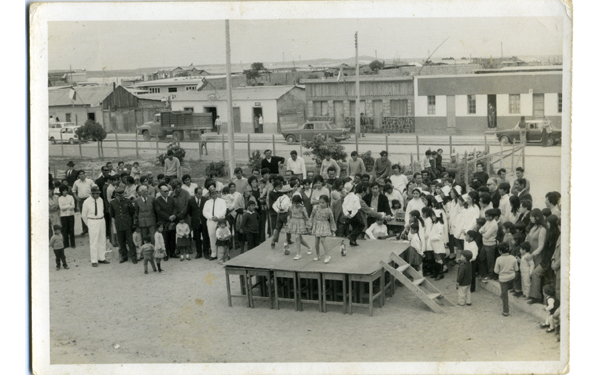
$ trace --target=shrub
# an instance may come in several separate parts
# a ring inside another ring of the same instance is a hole
[[[220,161],[216,162],[211,162],[206,168],[205,173],[208,177],[211,173],[215,173],[217,177],[226,177],[227,175],[227,169],[228,165],[226,161]]]
[[[365,165],[367,172],[371,172],[372,171],[374,166],[375,160],[372,156],[371,152],[370,150],[365,153],[361,154],[359,154],[359,156],[363,161]]]
[[[309,149],[303,155],[309,156],[313,159],[320,169],[321,161],[325,159],[325,152],[327,151],[331,154],[331,158],[335,160],[340,160],[345,161],[347,157],[347,154],[344,147],[338,143],[331,141],[326,141],[324,136],[319,134],[314,137],[312,141],[307,140],[303,140],[302,143],[303,147]]]
[[[166,151],[171,150],[172,150],[175,157],[177,157],[182,165],[184,164],[184,160],[186,153],[186,151],[176,143],[170,143],[167,147],[165,152],[157,156],[157,163],[164,167],[164,162],[166,158]]]
[[[251,155],[251,156],[249,160],[249,167],[251,170],[255,168],[259,169],[260,171],[261,167],[262,155],[260,151],[258,150],[254,150]]]

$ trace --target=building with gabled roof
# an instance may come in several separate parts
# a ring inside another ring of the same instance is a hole
[[[112,92],[112,86],[89,86],[84,87],[78,86],[64,86],[60,88],[49,88],[48,95],[49,114],[59,121],[72,122],[78,125],[83,125],[89,118],[103,125],[102,110],[102,103],[107,96]],[[75,100],[71,99],[70,93],[73,89],[75,92]]]
[[[105,131],[122,132],[135,132],[136,126],[141,125],[145,122],[153,120],[154,115],[167,109],[168,102],[167,95],[146,93],[146,91],[133,89],[128,89],[118,85],[102,102],[102,114]]]

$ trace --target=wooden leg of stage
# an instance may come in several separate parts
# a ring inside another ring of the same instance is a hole
[[[353,295],[352,284],[352,280],[349,276],[348,291],[348,311],[349,315],[352,315],[352,303]]]
[[[346,284],[346,275],[344,275],[344,279],[342,282],[343,301],[344,314],[346,314],[348,309],[347,303]]]
[[[369,311],[371,317],[373,314],[373,280],[370,280],[369,283]]]
[[[228,303],[229,307],[233,307],[232,306],[231,290],[229,274],[227,268],[226,270],[226,279],[227,293]]]
[[[267,277],[267,281],[268,285],[267,286],[270,304],[270,309],[273,309],[273,303],[272,292],[271,283],[272,279],[271,278],[271,274],[269,273]]]
[[[322,297],[323,295],[322,305],[323,307],[322,312],[327,312],[326,301],[327,301],[326,286],[326,281],[327,280],[323,279],[322,284]],[[335,283],[332,280],[332,290]]]
[[[324,295],[322,292],[322,287],[321,282],[322,284],[321,275],[319,275],[317,280],[318,288],[319,307],[319,311],[322,312],[323,312],[323,301]],[[324,283],[323,284],[324,286]]]
[[[385,275],[386,273],[384,269],[380,278],[380,294],[381,292],[380,299],[380,307],[383,307],[385,303],[385,295],[386,291],[385,284]]]
[[[279,302],[278,285],[277,278],[274,274],[274,284],[275,294],[274,299],[275,297],[275,309],[278,310],[279,310]]]
[[[300,287],[297,279],[297,275],[295,274],[294,273],[293,281],[294,297],[296,310],[297,312],[300,308],[300,312],[302,309],[300,304],[299,306],[299,297],[300,299],[299,292],[299,287]]]

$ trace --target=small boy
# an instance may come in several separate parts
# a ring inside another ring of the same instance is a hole
[[[516,273],[519,269],[517,261],[515,257],[509,254],[509,245],[503,242],[498,245],[498,249],[501,255],[496,260],[494,272],[499,275],[499,279],[501,290],[501,297],[503,304],[503,316],[508,316],[509,312],[508,291],[512,281],[515,277]]]
[[[470,306],[471,304],[471,293],[470,289],[472,277],[472,273],[471,260],[473,259],[473,255],[470,251],[465,249],[459,257],[457,261],[458,265],[456,285],[456,289],[458,290],[458,303],[461,307],[465,305]]]
[[[474,292],[476,288],[476,283],[475,270],[477,267],[477,259],[479,252],[479,248],[477,244],[476,238],[482,236],[475,230],[468,230],[465,236],[464,250],[467,250],[471,252],[471,256],[470,260],[471,264],[471,277],[470,292]]]
[[[142,256],[143,254],[144,273],[148,275],[148,263],[149,261],[155,273],[157,270],[154,259],[154,247],[151,242],[151,236],[145,236],[143,240],[144,243],[141,248]]]
[[[529,298],[530,294],[531,280],[533,272],[535,268],[533,257],[530,252],[531,252],[531,246],[529,242],[525,241],[520,246],[520,264],[521,284],[522,294],[524,298]],[[515,298],[520,296],[515,294]]]
[[[61,260],[64,268],[69,269],[67,264],[65,255],[64,250],[64,245],[63,238],[61,232],[62,227],[59,225],[53,225],[54,234],[51,238],[49,243],[49,247],[53,249],[56,257],[56,270],[58,271],[60,270]]]
[[[496,213],[496,209],[490,209],[485,212],[485,218],[486,222],[479,230],[479,232],[482,236],[482,253],[479,266],[480,276],[485,281],[496,278],[493,273],[496,256],[495,257],[497,240],[498,224],[494,218]]]
[[[142,243],[141,230],[138,226],[133,233],[132,235],[132,239],[134,244],[136,248],[136,251],[137,261],[141,261],[143,260],[141,246],[142,248]]]
[[[256,211],[257,206],[255,200],[250,200],[247,205],[247,209],[244,213],[242,217],[240,226],[241,230],[245,235],[247,243],[247,249],[250,250],[259,245],[260,241],[259,220],[258,214]]]
[[[205,152],[205,155],[208,155],[207,146],[207,137],[204,133],[204,130],[201,130],[200,133],[200,145],[201,143],[200,149],[201,154],[203,148]]]

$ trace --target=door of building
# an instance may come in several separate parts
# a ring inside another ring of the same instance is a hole
[[[378,129],[382,128],[383,107],[383,102],[380,100],[376,100],[374,101],[373,102],[373,113],[374,127]]]
[[[253,122],[254,132],[257,133],[263,133],[264,121],[264,117],[263,120],[263,124],[260,124],[260,118],[263,116],[261,107],[254,107],[253,110]]]
[[[337,127],[344,127],[344,118],[343,101],[334,101],[334,121]]]
[[[207,113],[211,113],[212,115],[212,119],[213,127],[212,131],[215,132],[217,131],[215,123],[217,115],[217,108],[215,107],[204,107],[204,112]]]
[[[544,94],[533,94],[533,115],[534,119],[543,118],[545,114],[544,111]]]
[[[456,128],[456,115],[455,96],[453,95],[448,95],[447,98],[447,127],[450,128]]]
[[[241,131],[241,120],[240,107],[234,107],[233,110],[234,129],[234,133],[240,133]]]

